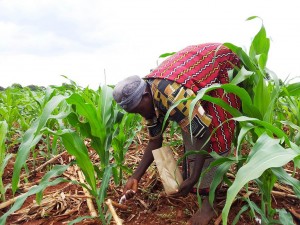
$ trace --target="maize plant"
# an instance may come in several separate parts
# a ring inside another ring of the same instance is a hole
[[[112,97],[112,87],[106,85],[96,90],[88,88],[82,88],[73,81],[69,79],[70,84],[65,84],[61,86],[50,86],[46,89],[32,90],[15,86],[6,89],[0,92],[0,197],[1,201],[5,201],[6,190],[10,188],[10,184],[4,186],[2,181],[5,168],[13,155],[7,151],[13,143],[20,143],[15,159],[11,188],[15,194],[22,183],[26,181],[26,175],[20,176],[23,169],[28,170],[28,157],[33,155],[33,160],[30,165],[38,164],[36,157],[40,155],[49,159],[65,150],[76,159],[69,164],[57,166],[49,166],[45,174],[39,183],[16,200],[13,206],[0,216],[0,225],[5,224],[7,217],[22,207],[27,197],[36,194],[37,203],[41,202],[43,192],[47,187],[70,181],[60,177],[68,168],[74,164],[78,165],[84,175],[85,182],[73,182],[87,189],[95,201],[102,224],[110,223],[110,217],[106,217],[107,208],[104,202],[109,184],[112,180],[117,185],[123,185],[124,175],[132,172],[125,164],[125,155],[129,147],[134,141],[134,136],[141,128],[141,117],[133,114],[128,114],[116,104]],[[227,225],[229,212],[235,199],[241,200],[244,204],[233,220],[232,224],[236,224],[243,213],[249,213],[253,219],[259,218],[262,224],[291,224],[291,215],[284,210],[275,210],[272,206],[271,192],[276,183],[282,183],[291,186],[296,196],[300,198],[300,181],[294,177],[297,168],[300,168],[300,83],[290,83],[279,80],[276,74],[267,68],[267,63],[270,44],[270,40],[267,36],[263,22],[261,28],[255,36],[248,51],[231,43],[223,43],[238,55],[241,61],[241,65],[230,72],[230,83],[221,85],[217,84],[201,89],[194,98],[181,100],[192,100],[191,107],[199,100],[209,101],[222,107],[230,113],[237,125],[236,133],[230,154],[225,157],[220,156],[215,153],[210,153],[216,160],[200,175],[200,181],[204,174],[214,167],[218,168],[210,188],[209,199],[211,205],[215,198],[215,191],[221,182],[225,182],[228,188],[225,205],[222,212],[222,222]],[[225,92],[235,94],[241,101],[241,111],[233,108],[221,100],[207,95],[210,91],[222,88]],[[258,204],[251,199],[251,186],[257,188],[261,200]],[[294,168],[293,174],[288,174],[284,168],[288,162],[293,162]],[[172,122],[170,132],[171,137],[180,130],[178,126]],[[246,143],[249,153],[243,154],[241,146]],[[161,54],[160,58],[167,57],[175,53]],[[169,109],[165,121],[172,110],[179,102]],[[233,180],[227,177],[228,172],[234,176]],[[97,155],[97,162],[90,156]],[[245,191],[246,195],[239,195],[240,191]],[[170,145],[180,144],[174,140]],[[257,19],[257,17],[251,17],[247,20]],[[18,133],[18,139],[12,138]],[[197,154],[191,150],[188,154]],[[204,150],[199,154],[207,154]],[[86,146],[87,141],[91,146]]]
[[[249,209],[253,218],[259,218],[263,224],[284,224],[285,219],[292,216],[286,212],[273,210],[271,203],[271,192],[276,181],[291,185],[296,195],[300,198],[300,181],[290,176],[282,167],[292,160],[296,168],[300,168],[300,147],[294,142],[297,138],[288,136],[282,129],[282,124],[286,124],[292,129],[296,129],[298,136],[299,128],[299,121],[297,120],[299,109],[299,104],[295,101],[295,97],[300,95],[300,83],[288,84],[284,84],[277,78],[276,74],[271,71],[266,67],[270,45],[270,41],[266,34],[265,27],[263,25],[252,41],[248,55],[242,48],[230,43],[223,43],[229,48],[238,55],[241,61],[241,67],[229,72],[231,81],[229,84],[216,84],[198,91],[197,96],[181,100],[175,103],[168,111],[164,121],[164,125],[173,108],[183,101],[191,100],[190,116],[197,101],[202,100],[209,101],[222,107],[230,113],[238,124],[236,131],[236,140],[232,149],[232,154],[226,157],[222,157],[214,153],[210,155],[216,159],[200,176],[200,182],[203,175],[213,167],[218,167],[216,174],[210,188],[209,201],[212,206],[215,196],[215,191],[218,185],[224,180],[229,186],[227,194],[225,206],[222,212],[222,218],[223,224],[227,224],[230,207],[240,191],[244,188],[248,193],[248,197],[241,198],[248,204],[244,206],[233,221],[238,221],[240,215]],[[235,94],[241,101],[242,106],[240,110],[233,108],[220,99],[211,97],[206,93],[219,88],[223,88],[225,92]],[[285,101],[289,103],[289,108],[285,109],[285,113],[289,113],[289,117],[294,119],[295,124],[291,121],[278,121],[277,107],[280,101]],[[260,206],[249,199],[251,192],[248,191],[248,186],[250,181],[255,183],[259,190],[261,197],[261,204]],[[235,176],[233,183],[226,178],[226,174],[234,165],[237,169]],[[246,142],[250,144],[250,154],[245,156],[241,153],[241,145]],[[275,220],[274,215],[279,211],[280,220]],[[202,150],[192,154],[206,154]],[[258,18],[254,16],[247,19],[250,20]],[[201,201],[199,194],[198,196],[199,201]]]
[[[78,183],[88,189],[91,195],[95,198],[100,218],[104,225],[107,221],[104,216],[107,209],[104,203],[106,192],[112,174],[117,184],[121,184],[123,171],[131,172],[124,164],[126,150],[132,141],[136,131],[131,127],[136,125],[140,121],[137,116],[131,115],[124,115],[116,105],[112,98],[112,87],[104,86],[96,91],[91,90],[87,88],[83,90],[73,82],[66,91],[55,87],[46,90],[44,99],[39,101],[41,108],[41,113],[38,117],[31,125],[24,135],[16,157],[12,181],[12,189],[14,193],[17,191],[19,182],[21,169],[25,166],[31,149],[34,149],[38,142],[44,137],[53,137],[53,140],[60,140],[63,146],[71,155],[75,156],[76,162],[84,174],[87,183]],[[41,200],[41,191],[47,186],[46,181],[49,181],[50,177],[63,173],[69,166],[55,167],[45,175],[42,183],[28,192],[31,194],[37,194],[39,200]],[[93,165],[87,148],[83,142],[88,139],[93,149],[98,155],[100,159],[100,165]],[[30,194],[25,194],[6,214],[1,217],[0,222],[3,223],[9,214],[20,208],[25,199]],[[48,185],[53,185],[59,182],[66,182],[65,179],[59,178]]]
[[[287,135],[276,122],[277,118],[275,109],[279,101],[284,97],[290,96],[294,94],[299,94],[300,83],[290,85],[280,84],[276,74],[266,68],[270,43],[269,39],[266,35],[266,31],[263,25],[253,40],[248,54],[241,48],[229,43],[224,44],[236,53],[242,61],[242,65],[237,74],[232,80],[230,84],[222,85],[217,85],[206,90],[201,90],[195,100],[202,99],[210,101],[223,106],[235,117],[232,119],[238,122],[237,136],[235,157],[219,157],[215,156],[217,159],[212,166],[220,165],[217,172],[218,176],[214,180],[211,187],[214,191],[221,181],[221,176],[225,174],[232,165],[236,164],[238,168],[234,182],[230,186],[227,193],[226,203],[222,213],[223,224],[227,224],[228,214],[231,206],[239,191],[244,187],[247,191],[249,182],[253,180],[259,189],[262,201],[260,206],[256,205],[248,196],[243,199],[248,203],[248,207],[242,209],[238,216],[249,207],[250,211],[253,216],[261,219],[262,224],[277,224],[284,220],[286,213],[280,213],[279,221],[273,218],[277,211],[272,208],[271,201],[271,192],[276,181],[291,185],[296,195],[300,198],[300,182],[294,178],[289,176],[282,167],[292,160],[298,169],[299,168],[300,148]],[[212,88],[222,88],[227,92],[235,93],[240,98],[242,105],[242,110],[238,112],[227,105],[220,103],[218,99],[214,99],[204,94]],[[249,155],[245,156],[241,155],[241,146],[246,140],[252,145]],[[209,197],[212,205],[215,193],[211,192]],[[294,90],[294,93],[288,93],[288,90]],[[250,17],[248,20],[253,19],[257,17]]]
[[[6,142],[5,144],[6,139],[6,135],[8,131],[8,126],[6,122],[7,121],[0,121],[0,199],[3,201],[5,201],[5,195],[6,189],[9,187],[4,187],[2,177],[3,179],[3,176],[4,170],[9,160],[12,156],[12,154],[7,154],[6,151]]]

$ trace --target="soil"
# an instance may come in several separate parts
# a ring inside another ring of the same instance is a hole
[[[119,218],[123,220],[123,224],[131,225],[138,224],[155,224],[159,225],[172,224],[188,224],[189,220],[198,209],[197,196],[191,193],[186,197],[177,198],[167,197],[164,193],[162,184],[154,166],[151,166],[141,180],[139,186],[139,190],[133,199],[128,200],[125,204],[128,208],[124,209],[114,207]],[[21,209],[8,217],[6,224],[17,224],[32,225],[51,224],[56,225],[65,224],[79,217],[90,215],[90,211],[87,205],[87,200],[81,186],[69,183],[61,183],[53,187],[49,187],[44,191],[42,203],[39,207],[35,201],[35,196],[30,196],[25,202]],[[284,208],[288,211],[300,214],[300,200],[291,196],[295,193],[290,193],[290,187],[280,185],[273,190],[280,192],[283,196],[276,194],[273,195],[273,208],[280,209]],[[221,212],[225,203],[227,187],[224,185],[219,188],[216,194],[215,204],[216,215],[210,223],[212,225],[222,224],[221,219]],[[132,168],[136,166],[142,155],[145,145],[133,143],[126,155],[126,160],[125,164]],[[49,169],[49,165],[39,172],[33,173],[31,172],[27,182],[21,179],[20,188],[15,196],[25,193],[30,187],[38,183],[42,177]],[[122,194],[122,186],[116,186],[112,180],[107,191],[107,198],[112,200],[118,202]],[[233,220],[245,203],[238,199],[233,204],[230,210],[228,224],[232,224]],[[15,157],[13,157],[8,164],[3,177],[4,185],[11,184],[12,173]],[[246,224],[260,224],[252,218],[249,212],[246,212],[241,215],[237,225]],[[30,171],[47,161],[47,160],[39,154],[35,160],[28,160],[27,164]],[[67,164],[74,158],[65,153],[51,164]],[[77,170],[73,165],[62,177],[77,179]],[[260,205],[261,197],[254,189],[249,199]],[[87,219],[75,224],[101,224],[100,220],[94,219]],[[6,193],[6,200],[13,198],[10,187]],[[293,171],[294,166],[292,162],[285,166],[288,171]],[[14,154],[17,150],[18,146],[13,146],[8,150]],[[0,217],[9,209],[9,206],[0,210]],[[296,171],[296,178],[300,179],[300,172],[298,168]],[[182,150],[182,146],[176,146],[177,150]],[[96,156],[90,148],[91,156]],[[43,148],[41,142],[37,149]],[[240,192],[241,197],[246,192]],[[299,223],[295,218],[294,224]],[[115,224],[113,218],[111,224]],[[37,164],[33,166],[33,161]],[[290,196],[284,195],[284,194],[290,194]],[[26,173],[22,170],[22,174]]]

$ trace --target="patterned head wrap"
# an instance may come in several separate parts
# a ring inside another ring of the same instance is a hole
[[[116,85],[113,92],[113,96],[115,100],[124,110],[129,111],[130,111],[136,107],[140,102],[142,98],[142,96],[146,88],[146,82],[138,76],[134,75],[135,76],[130,76],[116,84]]]

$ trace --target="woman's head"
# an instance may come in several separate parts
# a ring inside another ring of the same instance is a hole
[[[122,108],[128,112],[130,112],[135,108],[136,108],[142,99],[142,97],[145,91],[147,85],[145,81],[138,76],[134,75],[134,76],[127,77],[127,78],[117,83],[115,87],[113,92],[113,96],[115,100]]]

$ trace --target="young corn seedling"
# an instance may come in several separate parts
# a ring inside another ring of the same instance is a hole
[[[107,224],[107,220],[104,216],[107,208],[104,202],[109,182],[112,175],[112,170],[120,172],[114,174],[114,179],[118,181],[122,180],[122,170],[129,170],[122,164],[125,152],[132,140],[134,130],[131,126],[135,125],[138,121],[131,116],[120,113],[115,103],[112,99],[112,88],[105,86],[96,91],[86,89],[82,91],[79,87],[72,87],[71,85],[65,95],[57,94],[60,90],[47,89],[44,100],[41,103],[42,108],[40,116],[33,122],[31,126],[25,133],[18,151],[14,168],[12,183],[12,189],[14,193],[17,190],[19,182],[20,172],[25,163],[31,149],[33,149],[43,136],[53,136],[61,140],[62,145],[71,155],[75,156],[76,163],[80,168],[84,175],[86,183],[79,183],[89,190],[90,194],[95,198],[98,209],[99,216],[103,224]],[[88,150],[84,143],[85,139],[90,139],[92,147],[99,156],[100,160],[100,165],[93,164],[90,158]],[[120,142],[123,146],[122,151],[115,150],[115,154],[111,149],[112,143],[115,137],[119,140],[113,143]]]
[[[7,132],[8,132],[8,126],[6,122],[7,121],[0,121],[0,197],[1,201],[5,201],[5,194],[7,187],[4,186],[3,182],[3,178],[4,170],[9,160],[12,156],[12,154],[7,154],[6,151],[6,144],[5,144]]]
[[[128,173],[132,173],[132,172],[128,167],[124,165],[125,157],[125,155],[135,136],[136,132],[137,132],[142,128],[138,126],[139,122],[140,124],[141,118],[139,115],[135,114],[131,114],[125,113],[122,120],[120,124],[117,124],[116,133],[112,141],[113,154],[114,160],[114,165],[112,169],[114,180],[117,185],[122,185],[123,171],[125,171]],[[135,127],[138,127],[138,129],[135,129]]]

